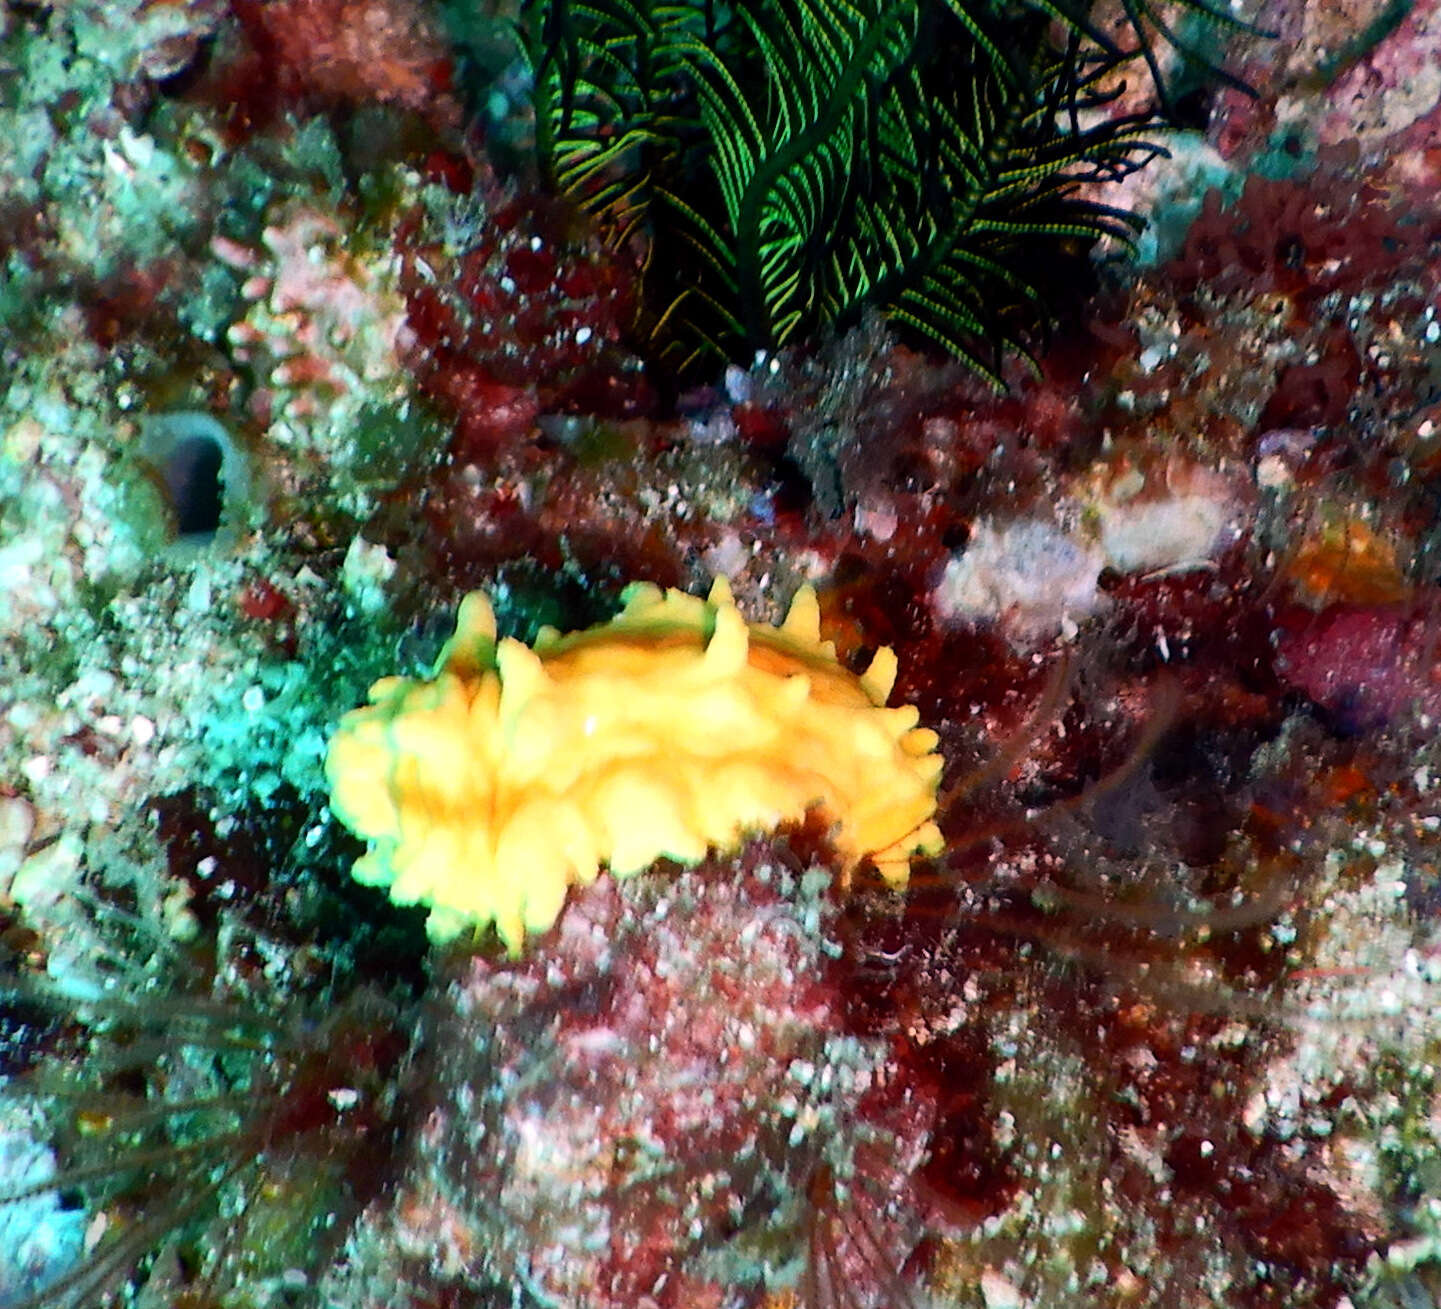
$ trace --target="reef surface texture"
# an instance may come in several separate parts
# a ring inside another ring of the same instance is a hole
[[[1136,144],[1035,204],[1128,206],[1150,226],[1128,250],[1124,222],[1065,225],[989,286],[1037,291],[990,326],[1003,349],[954,359],[878,302],[778,351],[669,366],[653,293],[686,294],[680,246],[638,209],[579,202],[536,167],[548,121],[531,108],[552,69],[515,35],[553,5],[416,0],[0,0],[0,1309],[1214,1309],[1422,1309],[1441,1300],[1441,14],[1433,0],[1270,0],[1222,30],[1185,5],[1155,11],[1228,76],[1206,78],[1168,44],[1093,88],[1084,119],[1166,125],[1164,158]],[[688,143],[717,107],[664,77],[666,131]],[[598,188],[638,176],[600,134],[579,161]],[[1097,0],[1089,24],[1133,44],[1137,8]],[[746,0],[754,13],[822,13],[821,1]]]

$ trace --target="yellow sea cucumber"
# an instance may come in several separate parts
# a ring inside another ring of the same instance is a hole
[[[428,680],[386,677],[372,686],[369,705],[344,714],[330,743],[326,765],[333,811],[371,846],[353,867],[359,881],[386,887],[396,903],[429,905],[428,931],[438,941],[492,923],[512,953],[555,922],[570,885],[591,883],[604,865],[616,876],[632,875],[664,857],[688,864],[819,806],[831,823],[844,878],[867,856],[891,885],[905,885],[911,854],[938,852],[942,839],[933,819],[941,764],[935,732],[919,727],[915,706],[885,707],[897,671],[894,653],[883,647],[859,677],[839,664],[832,643],[821,641],[816,593],[801,587],[781,627],[744,622],[725,579],[717,579],[707,599],[642,583],[627,588],[621,613],[605,624],[567,634],[544,628],[531,647],[511,638],[497,641],[494,613],[484,593],[474,592],[461,602],[456,628]]]

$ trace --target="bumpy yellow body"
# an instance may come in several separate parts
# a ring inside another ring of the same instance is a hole
[[[394,901],[429,905],[428,931],[438,941],[493,922],[512,952],[555,922],[571,884],[588,884],[605,865],[616,877],[636,873],[663,856],[687,864],[819,806],[831,821],[845,876],[867,856],[890,883],[904,885],[912,853],[938,851],[941,837],[932,819],[941,764],[935,733],[919,727],[915,707],[884,708],[897,669],[893,652],[884,648],[859,678],[839,665],[832,644],[820,641],[817,599],[809,586],[799,591],[781,628],[744,622],[723,579],[705,599],[640,583],[627,589],[623,611],[608,623],[566,635],[546,628],[531,647],[513,639],[497,640],[493,610],[483,593],[470,594],[429,681],[385,677],[371,688],[369,705],[344,715],[330,744],[327,766],[333,811],[371,846],[353,870],[360,881],[387,887]]]

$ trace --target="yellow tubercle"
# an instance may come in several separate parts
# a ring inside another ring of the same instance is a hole
[[[912,854],[938,852],[942,838],[933,820],[941,765],[935,733],[920,727],[914,706],[884,707],[897,674],[894,653],[883,648],[859,678],[839,664],[832,644],[821,641],[816,593],[803,586],[780,627],[745,623],[724,579],[717,579],[707,599],[642,583],[626,589],[622,611],[607,623],[568,634],[545,628],[532,646],[497,636],[493,610],[480,591],[462,600],[455,629],[429,679],[383,678],[371,688],[370,703],[343,716],[332,738],[326,765],[333,811],[371,846],[353,869],[358,880],[385,887],[398,903],[427,905],[431,937],[440,940],[493,923],[512,953],[555,922],[569,886],[591,882],[605,865],[616,876],[632,875],[664,857],[688,864],[819,807],[831,823],[845,879],[867,857],[893,886],[905,885]]]

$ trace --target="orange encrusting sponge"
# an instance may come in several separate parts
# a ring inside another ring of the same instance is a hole
[[[626,589],[623,610],[608,623],[567,635],[544,628],[531,648],[514,639],[497,640],[493,610],[482,592],[467,595],[429,681],[387,677],[373,684],[368,705],[343,716],[330,743],[326,767],[334,812],[371,846],[353,867],[359,881],[386,887],[396,903],[429,905],[428,931],[438,941],[493,922],[511,952],[555,922],[570,885],[591,883],[604,864],[616,876],[632,875],[663,857],[690,864],[817,807],[830,819],[845,878],[867,856],[892,885],[905,885],[912,854],[938,852],[942,839],[933,819],[941,764],[935,732],[919,727],[916,707],[885,708],[897,662],[885,647],[859,677],[839,665],[832,643],[820,641],[816,593],[803,586],[781,627],[745,623],[723,578],[706,599],[641,583]]]

